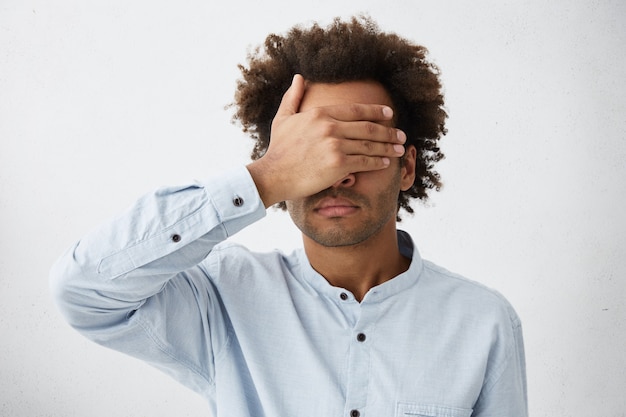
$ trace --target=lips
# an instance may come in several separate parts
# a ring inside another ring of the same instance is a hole
[[[360,208],[355,204],[347,199],[339,197],[327,197],[322,199],[315,205],[314,210],[316,213],[324,217],[343,217],[355,213]]]

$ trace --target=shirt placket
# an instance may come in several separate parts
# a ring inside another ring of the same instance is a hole
[[[351,332],[347,363],[347,376],[346,399],[344,411],[344,416],[349,417],[363,417],[365,408],[367,404],[368,389],[370,378],[370,368],[371,334],[373,321],[371,315],[371,306],[360,304],[355,301],[350,297],[346,302],[343,307],[352,310],[354,320],[351,327],[347,330]]]

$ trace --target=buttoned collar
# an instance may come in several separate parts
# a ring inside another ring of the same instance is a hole
[[[362,300],[362,303],[376,303],[402,292],[416,284],[419,279],[423,266],[423,261],[409,234],[398,229],[397,233],[399,248],[402,255],[411,259],[411,263],[409,267],[406,271],[387,281],[370,289]],[[355,297],[347,290],[343,288],[332,286],[325,278],[312,268],[304,250],[302,249],[298,251],[298,259],[301,266],[302,277],[318,294],[326,296],[336,300],[342,299],[346,301],[356,302]]]

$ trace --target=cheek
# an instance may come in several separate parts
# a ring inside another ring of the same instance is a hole
[[[290,216],[294,221],[301,217],[303,212],[302,207],[302,202],[296,201],[286,201],[286,207],[288,212]]]
[[[294,210],[294,207],[293,202],[289,201],[285,201],[285,205],[288,212],[291,215]]]

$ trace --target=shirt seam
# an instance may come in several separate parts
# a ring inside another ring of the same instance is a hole
[[[473,287],[481,289],[492,298],[498,301],[499,305],[505,308],[512,329],[515,329],[521,325],[519,318],[506,298],[497,291],[479,282],[475,281],[438,267],[433,267],[433,265],[428,262],[424,262],[422,267],[429,269],[431,272],[444,275],[449,278],[465,283]]]
[[[102,265],[109,259],[129,251],[136,247],[146,243],[163,235],[175,228],[179,225],[198,215],[201,215],[205,205],[201,205],[199,208],[179,219],[174,223],[168,226],[159,229],[154,233],[147,237],[133,242],[120,249],[101,257],[97,264],[96,271],[99,275],[102,274]],[[138,268],[151,262],[151,261],[138,265],[133,258],[129,258],[132,260],[132,268]],[[125,271],[118,274],[114,274],[113,278],[115,278],[126,274],[130,271]]]
[[[137,317],[137,324],[143,329],[146,334],[154,343],[159,350],[178,363],[182,365],[189,370],[201,378],[209,384],[209,386],[214,387],[215,385],[215,381],[209,377],[205,375],[199,368],[195,366],[189,361],[181,358],[172,353],[162,341],[158,337],[154,335],[149,325],[143,320]]]
[[[498,382],[502,377],[506,368],[514,354],[515,350],[514,347],[515,335],[509,344],[508,342],[507,349],[507,353],[504,360],[501,362],[493,376],[492,376],[485,381],[484,388],[486,393],[488,393],[496,386]],[[513,333],[518,328],[512,327]]]
[[[508,301],[498,292],[484,285],[441,268],[436,268],[427,262],[424,262],[424,268],[427,268],[434,273],[438,273],[455,280],[460,281],[472,286],[483,289],[493,298],[497,299],[502,307],[506,310],[506,314],[509,320],[509,324],[513,337],[508,342],[506,346],[506,354],[504,359],[496,366],[490,377],[486,378],[479,399],[482,398],[483,393],[488,394],[497,384],[504,374],[506,367],[514,356],[517,330],[521,327],[521,322],[519,318],[514,312]]]
[[[231,344],[234,335],[232,327],[228,327],[226,332],[227,336],[225,341],[222,346],[218,347],[217,351],[215,351],[213,356],[214,360],[214,367],[226,354]],[[217,269],[217,274],[219,277],[221,270],[221,264],[222,246],[215,246],[211,252],[216,259],[211,263],[214,263]],[[209,271],[203,263],[198,264],[198,266],[204,273],[214,286],[215,284],[214,278]],[[212,301],[217,302],[217,299]],[[227,322],[224,322],[225,327]]]

